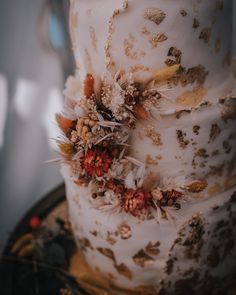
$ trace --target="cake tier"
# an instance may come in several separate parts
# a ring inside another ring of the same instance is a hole
[[[144,0],[113,1],[101,0],[71,0],[70,28],[76,62],[82,78],[87,72],[91,73],[96,77],[102,77],[109,72],[114,75],[119,71],[135,73],[139,80],[146,81],[164,68],[179,65],[178,75],[169,82],[173,90],[171,96],[176,101],[180,108],[186,107],[186,102],[182,99],[187,95],[195,95],[198,86],[198,97],[195,101],[196,106],[203,101],[216,102],[220,98],[225,96],[231,91],[232,83],[230,67],[231,61],[230,57],[232,36],[232,0],[212,0],[201,1],[195,0],[182,0],[178,1],[172,0]],[[162,84],[163,80],[158,82]]]
[[[192,204],[186,204],[177,214],[173,212],[173,221],[163,219],[160,223],[155,219],[141,221],[125,213],[97,210],[94,206],[94,202],[88,189],[79,187],[75,185],[66,164],[62,170],[66,183],[66,188],[70,217],[72,225],[78,245],[83,251],[86,259],[92,268],[106,276],[108,281],[117,286],[132,289],[146,287],[147,292],[153,289],[157,291],[162,287],[161,280],[162,278],[165,294],[173,294],[176,286],[184,280],[189,284],[188,278],[198,275],[192,287],[195,291],[208,286],[208,279],[212,278],[216,281],[220,281],[224,278],[230,279],[236,262],[230,257],[235,250],[235,197],[230,198],[235,188],[220,194],[211,199],[196,202]]]
[[[234,116],[233,114],[236,110],[236,99],[232,99],[213,105],[205,105],[196,110],[168,116],[160,116],[159,119],[138,120],[136,124],[136,128],[131,132],[131,156],[143,163],[146,163],[146,177],[153,178],[151,177],[159,176],[164,187],[183,185],[190,179],[205,179],[208,184],[207,188],[199,194],[194,195],[197,198],[204,198],[211,197],[215,194],[225,190],[236,184],[236,156],[235,152],[236,142],[236,130],[235,126],[236,112]]]

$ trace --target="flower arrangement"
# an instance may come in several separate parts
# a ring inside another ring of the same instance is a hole
[[[135,81],[134,76],[120,71],[112,78],[95,79],[92,74],[87,74],[83,84],[83,90],[78,90],[78,85],[82,84],[72,77],[69,83],[69,90],[65,93],[67,98],[65,113],[56,115],[57,122],[63,134],[63,138],[58,140],[58,146],[65,163],[70,165],[75,184],[81,186],[88,186],[97,208],[104,209],[117,209],[122,210],[140,219],[150,218],[156,210],[163,216],[168,217],[168,208],[181,209],[181,203],[187,194],[198,193],[206,188],[207,184],[205,181],[191,181],[183,185],[173,183],[167,187],[161,184],[161,179],[157,180],[154,186],[148,189],[145,188],[145,182],[148,178],[145,165],[132,157],[130,149],[130,134],[138,120],[147,120],[152,114],[153,109],[160,109],[160,100],[164,94],[152,82],[142,83]]]

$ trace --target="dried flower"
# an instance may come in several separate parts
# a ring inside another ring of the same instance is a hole
[[[39,228],[41,225],[41,221],[39,217],[38,216],[34,216],[29,220],[29,224],[31,228],[31,229],[35,230]]]
[[[83,140],[86,142],[92,138],[93,137],[92,128],[96,125],[97,121],[93,119],[88,116],[89,117],[79,118],[76,125],[76,127],[77,135]]]
[[[96,148],[89,149],[82,158],[82,162],[81,163],[82,167],[86,172],[89,176],[96,176],[100,177],[107,173],[112,163],[112,159],[109,154],[108,150],[99,148],[100,147],[94,147]]]
[[[139,119],[146,119],[148,118],[148,114],[144,107],[140,104],[136,104],[133,109],[135,116]]]
[[[62,131],[66,134],[67,134],[67,132],[74,128],[75,124],[73,120],[66,118],[60,114],[56,114],[56,120],[58,125]]]
[[[106,188],[111,190],[118,194],[120,194],[124,191],[124,187],[122,183],[115,179],[110,179],[106,184]]]
[[[140,189],[138,190],[130,189],[125,192],[125,193],[121,204],[125,211],[131,213],[132,215],[136,217],[140,217],[143,214],[147,215],[147,207],[148,203],[152,198],[151,194],[148,193]]]
[[[91,98],[91,97],[94,93],[94,79],[92,75],[88,73],[86,76],[85,80],[84,81],[84,95],[87,99]]]
[[[71,159],[71,158],[74,154],[75,153],[75,149],[72,143],[68,142],[59,142],[58,146],[61,153],[66,159]]]

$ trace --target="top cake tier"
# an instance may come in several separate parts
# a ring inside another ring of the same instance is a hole
[[[131,0],[127,1],[119,0],[71,0],[70,28],[76,62],[82,76],[89,72],[95,76],[102,77],[109,73],[114,76],[118,71],[134,73],[137,80],[146,82],[154,77],[159,84],[167,84],[172,87],[172,95],[181,109],[186,107],[185,96],[193,97],[192,103],[195,108],[201,101],[214,103],[229,94],[232,88],[231,65],[232,13],[232,0],[224,0]],[[175,77],[169,78],[166,68],[177,71]]]

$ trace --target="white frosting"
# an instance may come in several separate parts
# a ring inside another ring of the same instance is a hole
[[[145,285],[149,286],[154,284],[158,289],[160,286],[160,281],[163,277],[166,264],[171,247],[174,243],[180,228],[196,213],[201,212],[202,215],[206,214],[206,219],[214,206],[220,206],[230,198],[235,188],[205,201],[200,201],[194,204],[186,205],[177,213],[173,212],[173,216],[177,217],[175,222],[164,220],[160,224],[155,220],[141,221],[125,213],[105,212],[94,209],[87,188],[79,188],[74,183],[66,166],[64,166],[62,172],[66,182],[67,195],[71,220],[78,246],[81,247],[81,240],[85,238],[89,240],[92,248],[87,247],[84,253],[87,261],[93,269],[99,268],[105,276],[109,277],[109,274],[113,274],[114,278],[113,282],[118,285],[124,287],[133,288]],[[149,242],[155,243],[160,241],[159,251],[159,255],[151,255],[153,262],[142,267],[136,264],[132,258],[137,253],[143,249],[144,251]],[[99,252],[97,248],[111,249],[118,265],[124,263],[130,271],[132,275],[132,280],[118,273],[113,261]],[[122,239],[121,236],[116,234],[120,225],[125,223],[129,225],[132,233],[129,239]],[[110,232],[116,244],[111,245],[107,238]],[[195,265],[195,261],[188,261],[188,266]],[[224,212],[223,218],[228,219],[226,210]],[[222,218],[222,214],[216,220],[215,222]],[[184,262],[184,269],[188,269]],[[214,221],[211,217],[210,222]]]
[[[71,34],[76,62],[82,73],[89,72],[102,77],[108,70],[113,74],[119,70],[131,71],[140,67],[142,79],[152,76],[158,71],[166,66],[165,62],[167,58],[173,59],[175,58],[167,55],[171,46],[181,50],[181,65],[187,69],[200,65],[204,66],[208,73],[204,85],[206,91],[204,99],[211,102],[217,101],[219,97],[223,97],[231,91],[232,85],[230,66],[230,58],[232,35],[232,0],[221,1],[215,0],[202,1],[192,0],[183,0],[179,1],[171,0],[144,0],[114,1],[98,0],[73,0],[71,10]],[[157,9],[163,12],[165,16],[159,25],[147,16],[148,12],[153,12]],[[176,97],[197,85],[193,84],[183,87],[174,88],[173,95]],[[167,39],[154,45],[150,42],[157,34],[165,34]],[[198,28],[193,28],[194,18],[199,24]],[[206,32],[206,36],[200,39],[201,32]]]
[[[208,185],[206,190],[183,201],[180,210],[168,209],[169,219],[160,219],[156,211],[155,219],[142,221],[123,211],[118,212],[97,210],[90,187],[84,188],[75,184],[69,168],[63,164],[62,172],[65,179],[71,220],[78,245],[83,249],[87,262],[94,268],[98,267],[108,277],[112,274],[114,283],[120,286],[129,288],[154,285],[159,288],[159,280],[163,278],[168,255],[180,229],[196,213],[201,212],[207,218],[213,206],[220,206],[229,199],[235,188],[236,180],[235,154],[236,138],[235,124],[236,108],[234,99],[218,100],[230,94],[232,84],[230,66],[226,61],[231,45],[231,11],[232,1],[228,0],[223,1],[211,0],[200,1],[194,0],[160,0],[156,1],[152,0],[107,1],[103,0],[71,0],[70,22],[74,53],[82,78],[87,73],[92,73],[97,82],[102,76],[113,76],[120,70],[131,72],[139,67],[140,71],[134,74],[139,81],[145,81],[167,66],[164,61],[169,57],[188,69],[201,65],[208,73],[203,81],[197,82],[203,71],[194,75],[195,82],[191,84],[174,86],[173,81],[167,81],[172,90],[166,91],[167,99],[162,101],[160,108],[165,109],[161,113],[154,109],[147,120],[137,120],[135,129],[130,129],[130,156],[147,165],[145,176],[158,175],[165,187],[183,184],[190,179],[194,180],[203,179],[207,180]],[[76,78],[70,78],[66,93],[67,98],[75,100],[78,105],[83,94],[81,85]],[[130,236],[124,240],[119,232],[121,223],[131,230]],[[166,56],[172,46],[181,51],[181,57]],[[78,116],[85,116],[80,107],[75,106],[74,110]],[[156,253],[148,253],[148,244],[155,247]],[[150,42],[154,34],[158,34],[159,40],[156,44],[155,38]],[[167,87],[163,81],[159,81],[160,87]],[[211,215],[210,222],[214,222],[215,217]],[[140,253],[147,256],[140,260]],[[176,113],[182,110],[188,110],[188,112]],[[228,218],[224,209],[222,215]],[[195,28],[192,27],[195,18]]]

